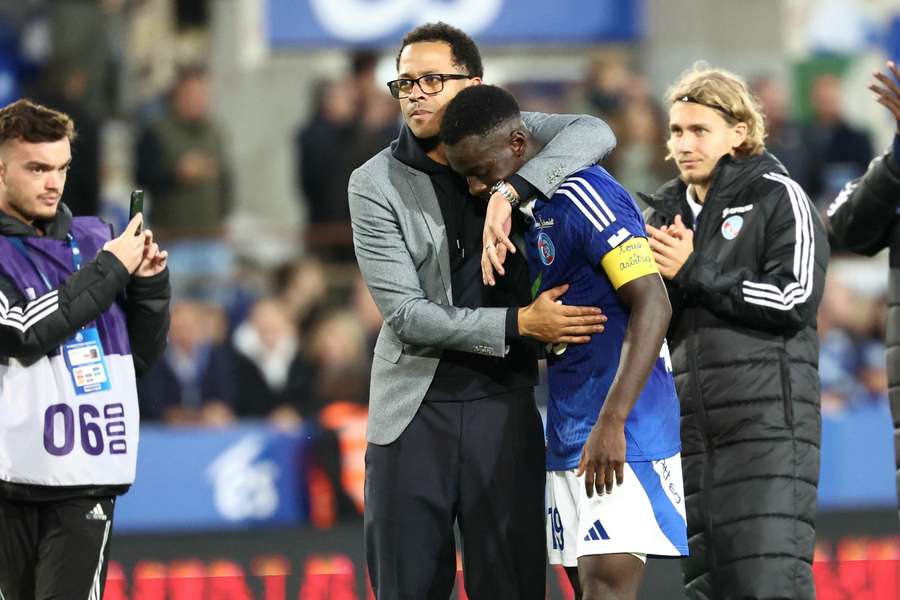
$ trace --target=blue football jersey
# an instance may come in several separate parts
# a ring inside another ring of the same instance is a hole
[[[598,416],[618,368],[630,312],[628,307],[620,301],[613,285],[601,266],[602,257],[634,237],[646,237],[645,224],[638,208],[626,190],[601,167],[593,165],[567,178],[550,200],[537,199],[532,208],[534,221],[527,234],[527,254],[535,296],[549,288],[569,282],[570,287],[561,300],[568,305],[599,306],[608,318],[604,333],[593,335],[588,344],[571,344],[548,353],[549,402],[547,420],[547,470],[563,470],[577,467],[583,446]],[[665,458],[680,452],[680,409],[675,390],[666,343],[625,424],[626,461],[644,461]]]

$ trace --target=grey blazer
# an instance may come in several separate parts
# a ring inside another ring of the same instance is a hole
[[[451,277],[448,243],[443,217],[429,176],[398,161],[387,147],[351,174],[348,191],[355,251],[361,272],[385,320],[374,348],[368,419],[367,441],[383,445],[395,441],[414,417],[434,377],[443,350],[450,349],[501,357],[505,355],[505,308],[461,308],[452,306]],[[535,138],[546,146],[517,173],[548,197],[567,176],[604,158],[615,147],[615,136],[602,120],[587,116],[523,113],[525,123]]]

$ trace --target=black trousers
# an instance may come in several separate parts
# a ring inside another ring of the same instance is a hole
[[[114,498],[85,498],[48,502],[16,502],[0,498],[0,597],[4,600],[101,600],[105,583],[114,505]]]
[[[461,537],[465,588],[470,600],[544,600],[546,582],[546,547],[544,525],[544,439],[540,417],[535,406],[531,388],[473,401],[423,403],[413,421],[395,442],[385,446],[369,444],[366,452],[365,515],[366,550],[370,577],[378,600],[447,600],[452,590],[456,572],[456,552],[453,526],[458,521]]]

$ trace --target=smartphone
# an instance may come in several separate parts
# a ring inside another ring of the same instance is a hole
[[[131,194],[129,216],[129,222],[139,213],[143,213],[143,200],[144,194],[143,190],[133,190]],[[136,235],[140,234],[142,230],[142,226],[139,226],[136,231]]]

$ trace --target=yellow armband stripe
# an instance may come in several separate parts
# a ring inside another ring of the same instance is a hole
[[[658,269],[646,238],[640,237],[634,237],[624,242],[606,254],[601,261],[601,266],[616,290],[634,280],[647,275],[658,273]]]

